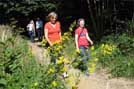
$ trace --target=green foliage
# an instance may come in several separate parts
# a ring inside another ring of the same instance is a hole
[[[123,35],[111,35],[103,38],[101,42],[102,43],[104,44],[98,45],[98,46],[96,50],[96,55],[99,59],[99,62],[103,68],[104,66],[113,77],[132,77],[133,79],[134,75],[134,54],[133,56],[134,50],[133,52],[134,46],[134,38],[132,37],[127,36],[126,34],[121,34]]]
[[[134,52],[133,48],[134,50],[134,37],[133,36],[129,36],[125,34],[119,35],[111,34],[113,35],[110,35],[106,37],[105,36],[102,40],[102,43],[114,44],[118,46],[116,47],[119,48],[119,49],[123,55],[125,55],[134,56],[134,55],[132,55]]]
[[[61,5],[61,2],[57,0],[7,0],[9,1],[5,0],[7,1],[0,1],[0,13],[1,11],[0,16],[1,14],[2,18],[6,18],[3,20],[7,23],[11,23],[13,22],[9,20],[12,18],[15,18],[16,21],[20,21],[23,19],[21,18],[26,19],[23,21],[27,21],[27,19],[32,19],[37,17],[38,16],[44,17],[46,16],[48,12],[53,11],[57,11],[59,6]],[[26,23],[21,23],[24,24]]]
[[[49,11],[53,9],[53,8],[56,9],[58,4],[57,5],[58,1],[43,0],[23,0],[17,1],[19,0],[14,0],[12,1],[8,1],[8,3],[3,1],[4,2],[0,2],[1,4],[0,3],[1,7],[4,7],[2,8],[6,9],[6,14],[17,12],[22,14],[27,15],[32,12],[34,12],[40,9],[47,11]]]
[[[128,29],[127,33],[132,36],[134,35],[134,18],[132,21],[128,21],[127,24],[127,31]]]
[[[134,75],[134,59],[130,58],[131,57],[117,56],[119,57],[115,57],[117,58],[111,62],[113,62],[113,64],[108,66],[109,68],[109,70],[114,77],[132,77],[133,79]]]
[[[8,30],[6,29],[10,27],[1,26],[0,29],[0,66],[0,89],[66,89],[64,83],[56,72],[54,72],[50,71],[50,67],[51,69],[53,65],[42,65],[37,62],[33,55],[32,50],[33,52],[32,48],[29,48],[26,41],[21,39],[19,36],[13,36],[10,30]]]

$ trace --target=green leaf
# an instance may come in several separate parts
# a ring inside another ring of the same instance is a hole
[[[6,85],[7,83],[8,82],[4,79],[0,79],[0,84]]]

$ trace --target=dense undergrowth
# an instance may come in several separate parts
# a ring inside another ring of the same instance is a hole
[[[12,33],[12,30],[7,26],[0,26],[0,63],[0,89],[64,89],[66,88],[60,77],[58,77],[57,73],[53,73],[52,67],[51,66],[53,65],[40,65],[36,60],[32,52],[32,48],[28,46],[27,41],[22,39],[18,36],[14,36]]]

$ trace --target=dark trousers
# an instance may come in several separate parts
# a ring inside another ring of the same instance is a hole
[[[34,32],[33,31],[29,31],[29,34],[31,42],[34,42]]]
[[[80,55],[82,58],[82,70],[87,70],[88,68],[88,67],[87,63],[90,57],[90,55],[89,51],[86,47],[82,46],[79,47],[81,52],[80,51]]]
[[[40,29],[37,29],[38,37],[38,41],[42,41],[42,37],[43,33],[42,28],[38,28]]]

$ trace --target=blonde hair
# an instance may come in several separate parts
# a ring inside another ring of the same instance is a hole
[[[56,18],[56,20],[58,16],[57,15],[55,12],[50,12],[47,17],[46,17],[49,22],[51,18]]]

